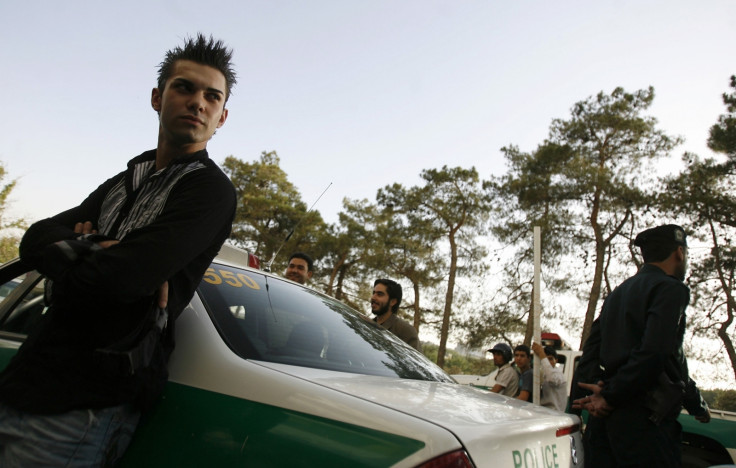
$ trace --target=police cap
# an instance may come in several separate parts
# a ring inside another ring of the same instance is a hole
[[[687,246],[685,231],[679,226],[672,224],[668,224],[648,229],[638,234],[634,241],[634,246],[642,247],[653,244],[669,244],[673,243],[684,246]]]

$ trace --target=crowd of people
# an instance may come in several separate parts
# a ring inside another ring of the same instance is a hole
[[[531,348],[526,345],[519,345],[512,349],[507,343],[498,343],[488,350],[493,356],[494,363],[498,369],[494,385],[490,391],[525,401],[532,402],[534,380],[532,362],[533,364],[532,351],[539,358],[540,368],[540,405],[561,411],[565,411],[567,404],[567,381],[561,369],[558,365],[558,354],[554,347],[533,343]]]

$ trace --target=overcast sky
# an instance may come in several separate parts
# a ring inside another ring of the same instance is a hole
[[[505,171],[500,148],[512,143],[529,152],[545,139],[552,118],[566,118],[572,105],[602,90],[609,93],[618,85],[632,91],[654,85],[657,94],[651,111],[666,132],[684,136],[688,142],[676,152],[688,150],[707,156],[707,130],[724,110],[720,97],[736,69],[732,51],[736,40],[736,1],[724,1],[444,1],[349,0],[193,2],[155,1],[98,2],[96,1],[5,1],[0,4],[0,53],[2,96],[0,161],[19,183],[12,199],[12,214],[36,220],[76,205],[104,180],[123,169],[130,158],[156,145],[157,118],[150,106],[150,91],[156,81],[156,68],[166,50],[181,43],[183,37],[201,32],[223,39],[234,48],[239,82],[229,103],[229,119],[209,144],[210,156],[219,163],[229,154],[250,162],[264,151],[277,151],[284,169],[310,206],[330,183],[334,183],[315,208],[329,221],[335,221],[344,197],[373,199],[378,188],[394,182],[417,184],[420,170],[445,165],[475,166],[484,178]]]

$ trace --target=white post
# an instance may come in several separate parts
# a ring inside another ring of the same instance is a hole
[[[534,325],[532,342],[541,343],[541,333],[540,318],[541,314],[540,291],[541,259],[541,230],[539,226],[534,226],[533,230],[534,240],[534,268],[533,291],[533,303]],[[533,379],[533,386],[532,401],[538,405],[540,404],[541,368],[542,364],[539,358],[534,354]]]

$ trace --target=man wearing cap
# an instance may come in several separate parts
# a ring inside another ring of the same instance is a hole
[[[622,466],[681,467],[681,428],[677,418],[683,406],[701,422],[710,421],[710,413],[695,384],[690,378],[682,347],[685,329],[685,310],[689,302],[689,288],[683,284],[687,268],[687,251],[686,234],[681,227],[669,224],[642,231],[633,243],[640,248],[645,263],[636,274],[619,285],[606,299],[599,317],[594,321],[589,338],[585,343],[576,378],[580,387],[593,393],[573,401],[573,409],[586,409],[590,415],[584,437],[586,466],[605,467]]]
[[[559,411],[565,411],[567,402],[567,390],[566,379],[562,371],[557,365],[558,359],[556,350],[552,347],[548,346],[543,347],[538,343],[533,343],[531,349],[540,358],[541,366],[541,386],[540,405],[555,409]]]
[[[519,375],[515,369],[511,366],[512,354],[511,348],[508,344],[502,343],[497,343],[494,347],[488,350],[493,354],[494,363],[499,369],[495,379],[495,384],[491,389],[492,392],[508,396],[513,398],[518,394],[519,386]]]

